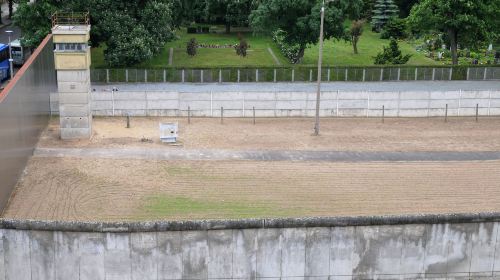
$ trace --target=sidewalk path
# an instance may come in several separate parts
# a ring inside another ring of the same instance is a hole
[[[335,162],[408,162],[431,161],[483,161],[500,160],[500,151],[490,152],[361,152],[339,151],[280,151],[262,150],[258,151],[210,150],[193,150],[168,147],[164,149],[152,148],[38,148],[34,151],[34,156],[41,157],[63,157],[96,158],[131,159],[152,160],[244,160],[267,161],[312,161]]]

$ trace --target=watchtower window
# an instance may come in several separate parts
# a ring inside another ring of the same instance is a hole
[[[78,52],[85,51],[87,47],[87,44],[83,43],[56,43],[55,45],[56,51],[65,52]]]

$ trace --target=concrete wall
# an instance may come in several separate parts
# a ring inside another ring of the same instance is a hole
[[[311,92],[185,92],[146,91],[93,91],[92,96],[92,113],[97,116],[120,116],[128,114],[135,116],[186,116],[189,106],[192,116],[220,117],[221,107],[224,107],[224,116],[231,117],[251,117],[255,106],[257,117],[279,117],[314,116],[315,112],[316,93]],[[479,116],[500,115],[500,91],[433,91],[375,92],[345,91],[323,92],[321,102],[321,116],[381,117],[383,105],[385,109],[384,115],[390,117],[421,117],[444,116],[447,103],[448,105],[448,116],[473,116],[476,112],[476,105],[479,105]],[[57,114],[57,95],[52,95],[52,111]]]
[[[497,241],[499,222],[480,223],[384,225],[333,227],[258,228],[139,232],[71,232],[4,229],[0,230],[0,279],[93,279],[264,279],[349,279],[477,279],[481,277],[500,278],[500,245]]]
[[[50,34],[40,45],[34,53],[0,94],[0,209],[4,208],[19,177],[24,169],[28,159],[32,154],[40,133],[46,127],[50,113],[49,95],[56,89],[56,78],[54,69],[53,46]]]

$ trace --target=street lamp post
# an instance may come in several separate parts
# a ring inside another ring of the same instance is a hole
[[[7,30],[6,33],[8,33],[9,43],[9,55],[10,73],[10,79],[12,79],[14,75],[13,72],[14,71],[13,68],[12,50],[11,47],[11,34],[14,32],[11,30]]]
[[[323,46],[323,37],[324,23],[325,5],[325,1],[323,0],[323,3],[321,9],[321,23],[320,25],[319,52],[317,80],[317,88],[316,107],[316,111],[314,131],[314,136],[318,136],[319,135],[320,127],[320,108],[321,88],[322,68]]]

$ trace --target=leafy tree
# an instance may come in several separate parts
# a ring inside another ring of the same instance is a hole
[[[411,57],[411,55],[403,55],[401,51],[400,52],[398,44],[396,40],[397,39],[392,38],[389,47],[384,46],[382,52],[378,53],[376,57],[374,57],[375,61],[374,60],[374,64],[380,65],[389,64],[397,65],[402,64],[406,64],[409,60]]]
[[[395,17],[392,17],[386,24],[383,29],[381,33],[381,38],[384,39],[388,39],[392,37],[392,38],[401,39],[406,37],[406,20]]]
[[[248,44],[245,39],[241,39],[239,44],[235,47],[237,55],[239,56],[246,57],[247,55]]]
[[[39,0],[33,4],[29,4],[26,2],[21,2],[18,7],[16,12],[13,16],[13,21],[16,26],[20,27],[23,33],[21,41],[22,44],[27,47],[35,48],[51,30],[51,17],[56,11],[60,9],[60,5],[55,0]]]
[[[406,18],[410,13],[412,7],[420,1],[418,0],[394,0],[395,4],[399,7],[399,16],[402,18]]]
[[[250,24],[253,28],[255,32],[264,33],[270,33],[281,28],[284,43],[289,46],[298,46],[298,60],[300,61],[308,44],[316,44],[319,40],[320,18],[321,1],[311,0],[297,0],[293,1],[271,0],[261,2],[256,10],[252,11],[250,18]],[[341,0],[333,2],[329,2],[325,10],[325,22],[324,39],[336,38],[338,39],[347,37],[343,24],[349,15],[357,18],[362,4],[362,0]]]
[[[226,33],[230,33],[231,26],[244,26],[248,25],[248,18],[250,14],[253,7],[253,0],[206,0],[206,18],[208,22],[224,23],[226,29]]]
[[[158,53],[165,43],[173,38],[172,28],[174,28],[172,11],[175,0],[149,0],[133,1],[111,0],[37,0],[34,4],[29,4],[25,1],[21,2],[13,18],[14,22],[23,30],[23,41],[24,46],[36,47],[51,30],[51,15],[57,11],[89,11],[91,20],[91,43],[95,47],[102,43],[106,44],[105,59],[111,66],[122,66],[134,64],[149,58]]]
[[[187,46],[187,54],[192,57],[193,57],[197,54],[197,50],[198,44],[195,38],[192,38],[188,41]]]
[[[372,27],[374,31],[380,32],[383,28],[390,18],[397,16],[399,12],[398,7],[394,4],[393,0],[377,0],[374,7],[372,18]]]
[[[353,47],[354,54],[358,54],[358,51],[357,44],[363,32],[363,26],[365,22],[364,20],[356,20],[352,22],[349,32],[350,34],[350,40]]]
[[[408,21],[415,33],[438,31],[446,33],[450,41],[452,61],[453,64],[458,64],[457,48],[458,44],[474,47],[483,42],[492,40],[499,36],[500,30],[499,26],[500,22],[498,14],[500,10],[500,1],[496,0],[423,0],[412,8]]]

